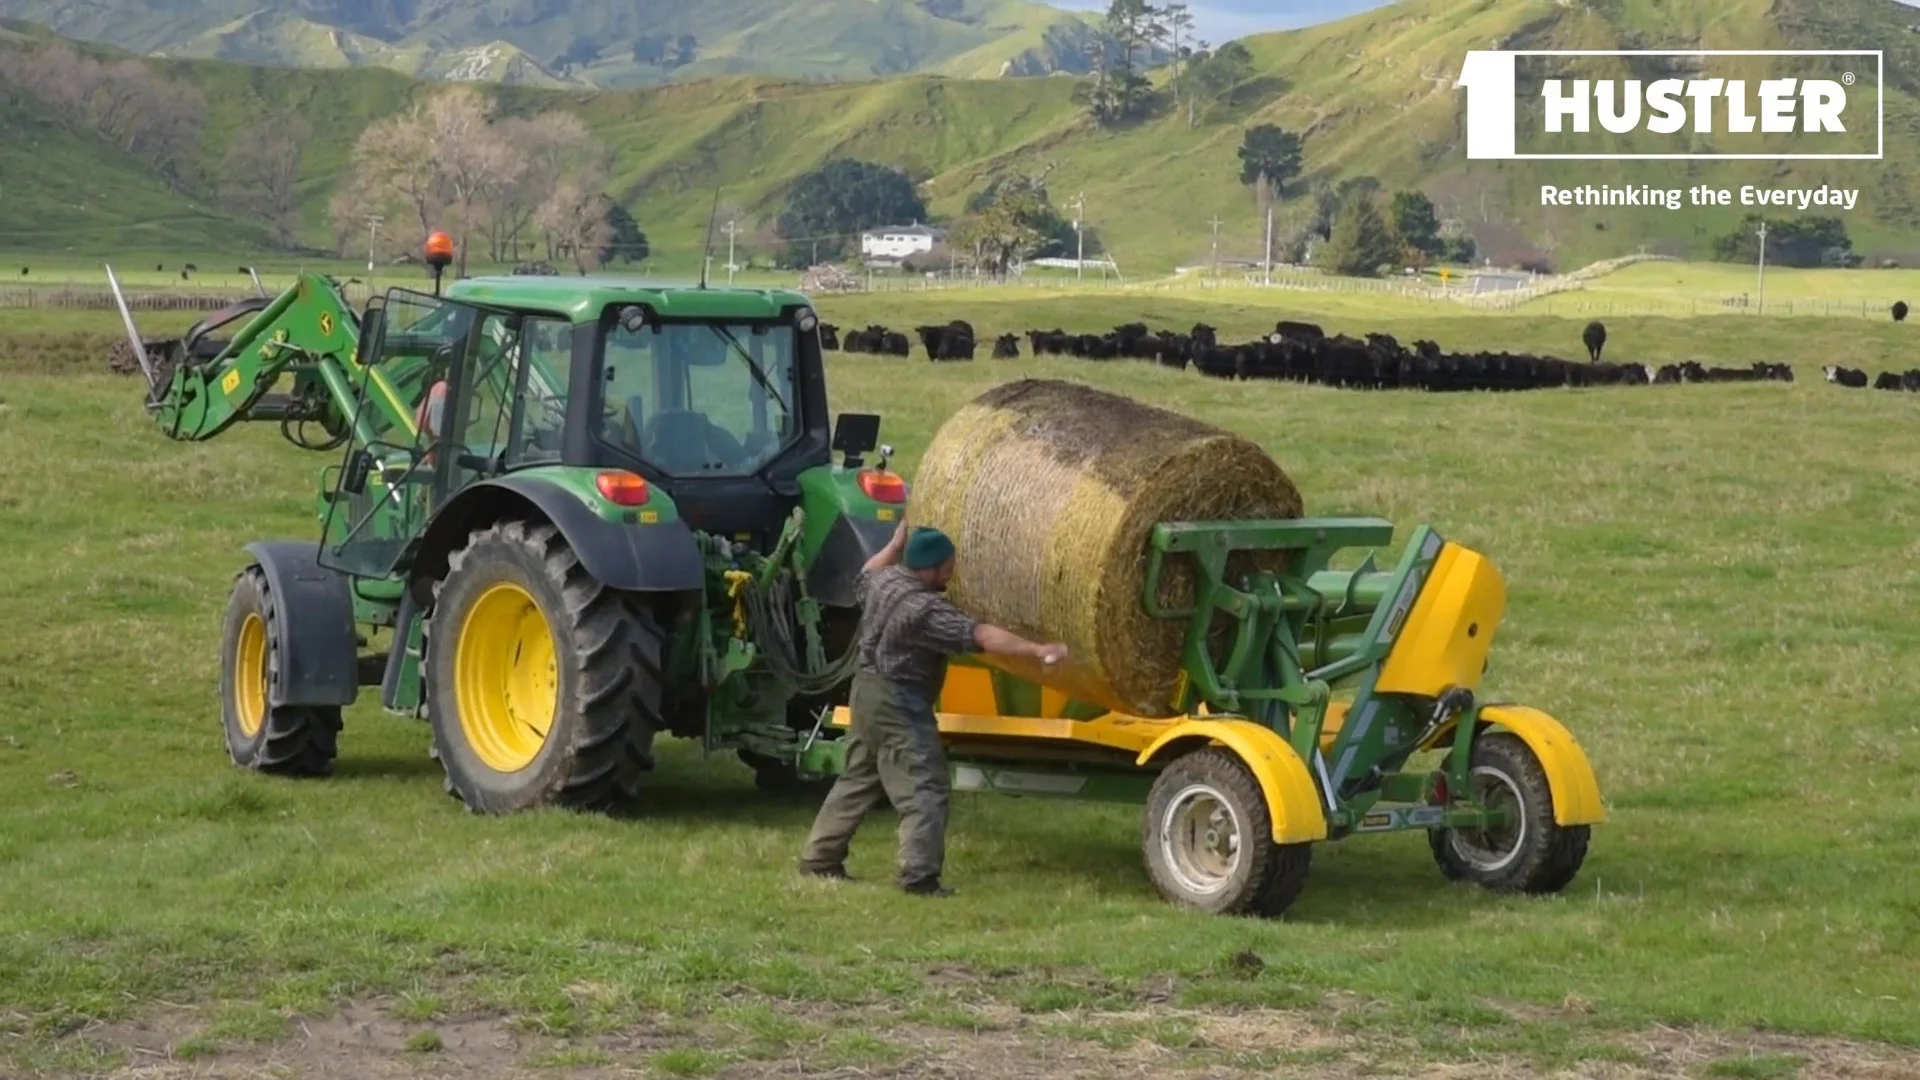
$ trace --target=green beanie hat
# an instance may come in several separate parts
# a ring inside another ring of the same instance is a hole
[[[924,528],[915,530],[905,546],[903,564],[910,570],[919,571],[937,568],[955,555],[955,546],[945,534],[936,529]]]

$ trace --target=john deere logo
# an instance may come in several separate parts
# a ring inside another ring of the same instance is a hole
[[[330,312],[322,312],[319,316],[319,328],[320,332],[323,337],[330,336],[333,332],[334,322]]]

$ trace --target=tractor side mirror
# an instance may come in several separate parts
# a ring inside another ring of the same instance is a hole
[[[366,482],[373,465],[373,456],[367,448],[361,448],[354,453],[349,460],[340,482],[341,490],[353,495],[360,495],[365,492]]]
[[[880,459],[880,471],[886,471],[894,452],[894,448],[889,444],[883,444],[879,447]]]

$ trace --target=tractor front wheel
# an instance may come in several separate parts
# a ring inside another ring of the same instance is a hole
[[[1272,839],[1272,817],[1257,779],[1235,753],[1211,747],[1187,754],[1165,767],[1149,791],[1143,827],[1143,854],[1148,874],[1162,895],[1177,906],[1219,914],[1279,916],[1295,901],[1305,885],[1312,850],[1309,843],[1279,844]]]
[[[1482,829],[1442,828],[1429,830],[1429,842],[1436,861],[1448,880],[1474,882],[1495,891],[1546,894],[1560,891],[1576,876],[1587,850],[1591,827],[1583,825],[1568,827],[1556,824],[1550,783],[1540,762],[1523,740],[1507,731],[1480,734],[1474,739],[1469,773],[1475,796],[1483,807],[1505,811],[1506,821],[1497,827]]]
[[[235,765],[264,773],[293,776],[326,776],[332,773],[342,722],[340,707],[272,705],[272,690],[284,665],[280,629],[284,618],[259,565],[250,565],[235,578],[224,620],[221,653],[222,715],[228,752]]]
[[[434,754],[445,770],[448,790],[476,812],[505,813],[552,804],[583,810],[609,810],[632,801],[651,762],[652,739],[662,725],[662,633],[650,612],[626,595],[604,587],[586,571],[563,536],[551,525],[507,521],[473,533],[464,548],[451,554],[447,577],[437,584],[425,642],[424,677]]]

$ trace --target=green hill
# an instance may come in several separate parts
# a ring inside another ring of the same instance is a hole
[[[866,78],[926,71],[969,76],[1089,71],[1098,37],[1092,19],[1031,0],[660,0],[449,0],[434,4],[370,3],[365,0],[295,0],[265,8],[252,0],[0,0],[0,16],[34,20],[62,34],[155,56],[214,59],[295,68],[380,67],[426,78],[451,78],[525,85],[627,87],[751,72],[801,78]]]
[[[1857,249],[1872,257],[1920,252],[1920,175],[1914,168],[1916,44],[1904,28],[1914,15],[1893,0],[1667,0],[1600,0],[1578,7],[1547,0],[1412,0],[1322,26],[1247,39],[1254,68],[1229,99],[1199,113],[1197,126],[1163,97],[1153,116],[1121,129],[1100,129],[1086,116],[1086,78],[958,80],[929,75],[830,84],[735,76],[616,92],[559,91],[519,85],[491,90],[513,113],[560,105],[579,112],[615,157],[613,194],[636,214],[658,251],[696,253],[717,183],[748,228],[779,213],[788,183],[832,156],[851,156],[902,167],[918,182],[935,217],[959,214],[968,198],[1004,169],[1054,166],[1048,182],[1058,206],[1084,192],[1088,215],[1126,272],[1151,272],[1209,256],[1217,216],[1222,256],[1258,257],[1263,226],[1251,191],[1239,183],[1236,150],[1248,125],[1271,122],[1304,135],[1306,173],[1280,204],[1284,227],[1294,227],[1313,181],[1368,173],[1390,188],[1420,187],[1498,262],[1546,252],[1560,269],[1646,247],[1658,253],[1707,257],[1715,237],[1735,227],[1746,208],[1559,210],[1538,204],[1541,183],[1810,186],[1825,183],[1862,189],[1861,203],[1844,217]],[[1467,162],[1455,78],[1465,51],[1498,44],[1511,48],[1881,48],[1889,75],[1885,162]],[[153,67],[197,85],[209,103],[200,166],[212,170],[243,123],[288,106],[311,118],[314,132],[300,178],[306,238],[327,243],[324,208],[360,129],[434,87],[387,72],[279,71],[212,61],[163,61]],[[113,243],[124,223],[188,220],[190,200],[133,176],[112,179],[144,192],[138,201],[103,200],[48,182],[49,208],[13,196],[16,170],[105,177],[128,169],[123,157],[70,139],[40,153],[8,139],[0,144],[0,230],[50,237],[49,220],[74,221],[71,243]]]

